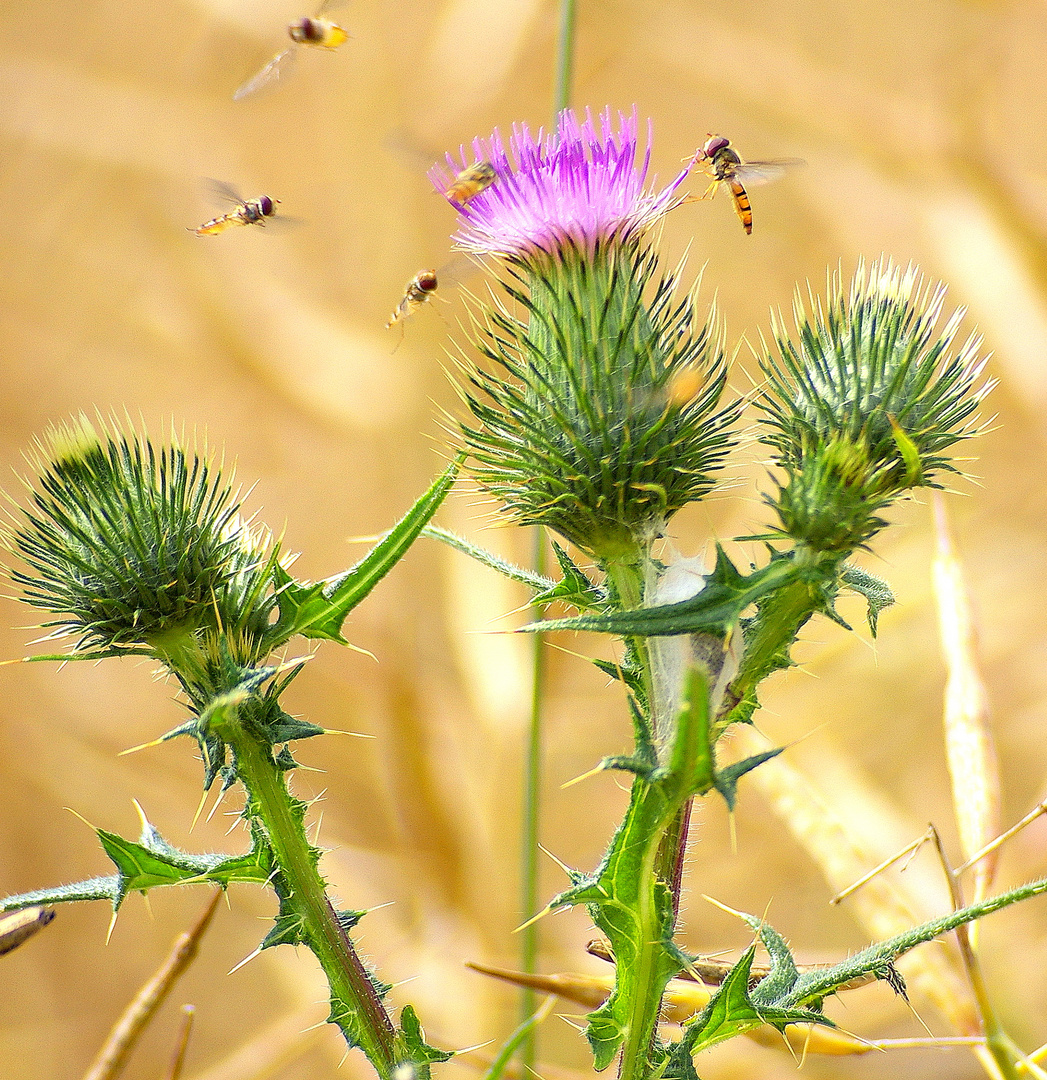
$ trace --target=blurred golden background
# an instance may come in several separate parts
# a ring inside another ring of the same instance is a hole
[[[0,8],[0,248],[3,466],[16,499],[25,448],[48,424],[84,410],[205,435],[253,490],[247,504],[301,555],[299,576],[328,577],[360,556],[350,539],[387,529],[441,467],[440,408],[458,408],[444,369],[449,337],[463,342],[461,297],[427,305],[399,332],[382,328],[412,275],[449,260],[454,213],[424,179],[425,155],[520,121],[549,121],[557,12],[552,0],[357,0],[332,15],[353,35],[336,53],[303,50],[292,79],[236,104],[232,91],[284,45],[295,0],[29,0]],[[947,499],[975,608],[1003,783],[1002,822],[1013,822],[1045,795],[1047,276],[1047,9],[1042,2],[751,0],[581,0],[574,104],[638,110],[654,122],[653,171],[666,181],[709,132],[727,133],[744,158],[804,157],[810,167],[752,195],[756,229],[746,239],[725,197],[674,211],[663,228],[667,264],[689,251],[688,280],[704,267],[703,297],[717,295],[732,345],[767,328],[769,306],[790,305],[794,286],[884,254],[945,281],[993,350],[992,431],[970,446],[976,478]],[[518,926],[517,836],[529,673],[528,641],[501,633],[525,596],[462,556],[423,540],[349,621],[348,637],[378,659],[325,644],[291,691],[291,706],[313,722],[377,737],[316,739],[300,747],[297,792],[323,796],[320,836],[333,889],[348,908],[390,904],[361,924],[361,949],[396,987],[391,1000],[415,1002],[432,1042],[457,1048],[504,1037],[517,1021],[513,993],[463,968],[464,958],[514,966]],[[903,505],[863,563],[889,580],[898,598],[871,645],[857,603],[842,606],[857,634],[820,621],[807,628],[803,669],[774,677],[758,725],[778,744],[814,732],[787,757],[817,780],[826,803],[879,858],[937,823],[959,862],[941,740],[943,672],[931,586],[932,524],[928,498]],[[187,740],[118,759],[116,754],[179,723],[174,688],[132,662],[4,667],[0,741],[0,893],[15,893],[110,870],[84,822],[134,836],[134,797],[170,842],[197,850],[242,850],[234,800],[190,835],[202,770]],[[198,1005],[187,1077],[366,1077],[364,1064],[323,1021],[323,983],[309,954],[276,948],[229,975],[264,935],[272,906],[262,889],[233,888],[193,968],[139,1048],[126,1076],[159,1078],[172,1049],[181,1001]],[[129,898],[107,946],[105,904],[64,908],[44,934],[0,961],[0,1078],[62,1080],[81,1075],[113,1019],[207,899],[200,889]],[[693,949],[745,948],[749,933],[701,895],[768,917],[804,960],[833,960],[871,940],[847,904],[830,909],[831,887],[768,800],[757,774],[743,782],[733,849],[727,812],[714,798],[696,814],[683,939]],[[561,785],[630,743],[622,697],[583,659],[551,650],[543,844],[561,860],[587,870],[597,863],[625,801],[620,781],[608,773],[562,791]],[[980,937],[991,995],[1003,1022],[1028,1050],[1047,1040],[1047,905],[1041,898],[985,922]],[[735,488],[673,521],[674,543],[687,554],[762,526],[760,451],[750,449]],[[804,1063],[812,1077],[983,1076],[967,1052],[925,1050]],[[278,200],[299,228],[244,228],[201,239],[186,230],[221,212],[202,197],[208,176]],[[494,509],[462,484],[437,521],[521,563],[530,559],[531,536],[499,526]],[[833,1015],[866,1037],[923,1035],[919,1020],[882,985],[850,994]],[[599,971],[582,911],[544,920],[542,970]],[[789,1077],[798,1065],[787,1053],[737,1041],[698,1062],[703,1077]],[[1037,822],[1005,849],[996,889],[1047,874],[1047,824]],[[583,1039],[556,1017],[541,1032],[542,1076],[589,1071]],[[5,659],[33,652],[32,610],[4,599],[0,623]],[[949,903],[927,852],[898,881],[925,882],[932,912]],[[253,1072],[229,1059],[254,1039],[269,1069]],[[955,1033],[931,1002],[913,1000],[932,1032]],[[744,391],[755,364],[742,343],[732,383]],[[563,887],[562,871],[544,862],[543,897]],[[440,1073],[476,1077],[481,1067],[464,1057]],[[563,638],[563,650],[591,651],[606,643]]]

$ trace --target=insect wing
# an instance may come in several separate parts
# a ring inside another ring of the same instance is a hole
[[[297,46],[292,47],[276,55],[255,75],[240,86],[233,95],[233,99],[238,101],[265,88],[270,87],[282,77],[286,76],[292,70],[297,52]]]
[[[770,183],[781,178],[790,169],[806,165],[806,160],[795,158],[768,161],[750,161],[734,166],[730,173],[730,177],[747,186],[757,186]]]
[[[207,178],[206,185],[208,193],[213,200],[230,203],[240,206],[244,205],[246,201],[240,192],[227,183],[215,179]]]

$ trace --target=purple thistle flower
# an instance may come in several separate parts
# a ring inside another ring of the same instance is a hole
[[[631,115],[619,114],[617,131],[612,128],[610,106],[600,115],[599,132],[589,109],[582,125],[570,109],[560,113],[556,133],[533,136],[526,124],[514,125],[507,152],[497,127],[489,139],[476,138],[472,145],[475,161],[469,161],[463,147],[460,161],[447,154],[447,168],[436,164],[428,176],[441,193],[447,193],[460,173],[478,162],[490,162],[498,176],[493,182],[465,201],[449,200],[463,219],[454,238],[460,248],[479,255],[491,254],[526,259],[539,253],[550,254],[567,245],[589,251],[599,242],[643,231],[684,200],[676,191],[690,171],[690,163],[663,191],[645,189],[650,159],[651,125],[648,121],[648,147],[637,166],[637,114],[635,106]]]

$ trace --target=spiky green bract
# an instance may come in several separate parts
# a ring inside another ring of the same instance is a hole
[[[252,662],[275,605],[270,585],[277,552],[264,531],[250,528],[239,516],[239,504],[231,485],[207,457],[174,443],[158,449],[137,432],[99,431],[83,419],[51,430],[37,448],[35,463],[40,474],[25,521],[12,536],[12,545],[31,569],[14,571],[12,578],[24,587],[25,601],[58,616],[44,625],[78,635],[77,650],[138,648],[162,658],[202,635],[221,635],[236,662]]]
[[[795,305],[797,336],[792,341],[779,320],[774,325],[778,354],[763,362],[767,383],[756,404],[764,411],[761,441],[772,447],[786,478],[770,501],[781,520],[780,532],[819,551],[848,552],[863,544],[885,524],[877,514],[911,487],[936,486],[935,474],[958,471],[943,451],[980,431],[975,412],[992,383],[980,380],[984,363],[977,355],[980,339],[971,336],[955,351],[953,346],[962,312],[958,311],[938,330],[945,288],[925,286],[913,266],[902,271],[890,263],[859,266],[848,294],[836,276],[824,309],[819,301],[809,314],[800,298]]]
[[[599,238],[586,249],[567,242],[552,252],[536,251],[507,261],[512,279],[506,286],[517,312],[501,306],[488,314],[479,347],[497,366],[493,372],[471,371],[466,400],[476,422],[461,429],[481,484],[505,503],[520,523],[546,525],[603,563],[628,559],[647,547],[673,513],[709,492],[732,442],[730,427],[738,413],[737,405],[718,406],[726,381],[726,364],[716,329],[708,324],[696,328],[691,297],[678,298],[674,275],[661,276],[656,254],[636,233]]]

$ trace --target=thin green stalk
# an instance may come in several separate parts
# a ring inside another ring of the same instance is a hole
[[[574,52],[576,21],[576,0],[560,0],[560,20],[557,47],[556,80],[554,94],[554,121],[561,111],[569,107],[570,103],[574,63]]]
[[[540,820],[540,797],[543,713],[546,666],[543,633],[533,634],[532,649],[532,688],[530,718],[525,768],[523,817],[521,843],[521,910],[528,920],[540,909],[538,860]],[[539,949],[539,923],[533,921],[521,931],[521,970],[529,974],[536,974]],[[533,1024],[525,1029],[519,1044],[519,1059],[525,1070],[533,1070],[537,1059],[536,1030]],[[534,532],[533,566],[537,574],[544,575],[546,560],[545,529],[537,528]],[[533,990],[524,988],[521,993],[521,1010],[524,1021],[535,1013],[536,996]],[[533,609],[535,622],[544,618],[545,606],[539,605]]]
[[[622,561],[610,562],[603,568],[612,587],[622,610],[635,610],[643,606],[643,592],[644,586],[642,566],[646,564],[650,551],[646,551],[641,559],[638,554],[635,561]],[[646,636],[632,636],[627,639],[629,645],[641,666],[643,681],[648,703],[654,702],[651,670],[650,655]]]
[[[544,634],[535,633],[532,644],[532,692],[525,772],[523,817],[521,843],[521,908],[528,919],[539,909],[539,881],[538,852],[541,811],[540,796],[545,665]],[[554,97],[554,120],[569,105],[573,70],[576,5],[575,0],[561,0]],[[531,922],[521,933],[521,969],[528,974],[536,974],[539,949],[539,925]],[[519,1044],[519,1058],[525,1074],[534,1070],[537,1058],[535,1024],[530,1024],[525,1029]],[[544,529],[535,529],[533,568],[539,575],[544,573],[546,558]],[[521,1011],[525,1021],[535,1013],[536,997],[533,990],[523,989],[521,996]],[[535,622],[544,617],[544,607],[535,608]]]
[[[353,1017],[335,1017],[348,1039],[360,1047],[383,1080],[390,1080],[397,1063],[396,1030],[371,980],[330,903],[299,813],[284,780],[286,775],[274,761],[271,747],[253,736],[236,718],[222,725],[222,733],[235,752],[239,777],[247,790],[252,812],[262,821],[270,845],[289,892],[289,901],[302,923],[302,935],[318,959],[330,984],[333,1002],[352,1002],[357,1009]]]

